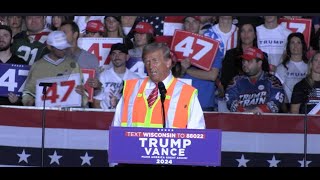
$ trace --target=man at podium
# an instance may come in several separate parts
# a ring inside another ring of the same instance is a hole
[[[131,127],[172,128],[205,129],[205,122],[203,112],[198,99],[198,91],[193,87],[178,80],[171,75],[172,61],[169,47],[163,43],[154,43],[144,46],[142,57],[148,74],[147,78],[126,80],[124,83],[123,94],[116,108],[116,110],[112,125],[114,126]]]

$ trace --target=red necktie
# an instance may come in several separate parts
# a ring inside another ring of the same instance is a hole
[[[148,106],[151,107],[154,103],[156,100],[158,96],[158,87],[156,83],[156,86],[152,91],[150,95],[149,95],[147,100],[148,102]]]

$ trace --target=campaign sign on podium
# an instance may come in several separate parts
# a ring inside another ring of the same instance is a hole
[[[112,127],[110,127],[109,132],[109,156],[108,154],[109,163],[143,164],[174,165],[212,166],[221,166],[221,130],[213,129],[197,130],[199,129],[183,129],[161,128]]]
[[[80,73],[76,73],[68,75],[38,79],[36,83],[36,98],[35,96],[36,104],[35,102],[36,107],[40,107],[43,106],[43,101],[46,100],[46,106],[49,107],[79,107],[81,106],[82,98],[80,94],[79,94],[75,91],[76,87],[76,86],[81,84],[80,77]],[[43,87],[39,86],[40,82],[42,82],[53,83],[51,87],[48,87],[46,93],[47,91],[46,99],[44,99],[44,97],[42,93],[43,91]]]

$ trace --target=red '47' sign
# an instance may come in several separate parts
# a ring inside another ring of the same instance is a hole
[[[195,66],[205,70],[208,71],[210,70],[218,49],[219,47],[219,41],[197,34],[185,31],[180,30],[176,30],[174,34],[171,46],[171,50],[174,51],[178,59],[182,60],[189,57],[191,64]]]
[[[83,76],[84,80],[84,84],[85,88],[88,93],[88,101],[90,102],[94,101],[93,100],[94,89],[88,85],[87,80],[90,78],[95,78],[95,70],[93,69],[81,69],[82,71]]]
[[[290,19],[284,18],[280,18],[278,22],[284,25],[293,32],[299,32],[303,34],[307,45],[308,48],[310,44],[310,37],[311,33],[312,21],[311,19],[298,18]]]

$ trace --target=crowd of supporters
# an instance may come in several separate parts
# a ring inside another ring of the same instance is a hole
[[[153,42],[162,42],[171,47],[175,29],[179,29],[197,36],[203,36],[219,42],[211,67],[205,70],[193,64],[192,57],[176,58],[172,67],[172,74],[181,80],[191,83],[199,92],[198,97],[203,111],[238,112],[252,112],[256,114],[267,113],[303,113],[313,111],[320,102],[320,58],[319,53],[320,17],[276,16],[189,16],[0,16],[0,64],[18,64],[29,65],[30,69],[21,95],[13,93],[11,89],[0,97],[0,105],[38,106],[37,100],[37,79],[55,77],[79,73],[80,82],[75,86],[75,92],[81,96],[81,103],[75,106],[90,108],[101,108],[107,110],[114,110],[122,94],[123,80],[134,78],[142,78],[148,75],[144,67],[142,55],[145,46]],[[101,63],[102,57],[94,54],[78,42],[89,37],[93,42],[100,38],[107,38],[114,41],[113,45],[109,47],[109,56]],[[84,78],[81,69],[94,69],[94,77]],[[90,100],[86,86],[93,89],[93,96]],[[292,29],[286,20],[293,20],[296,26]],[[5,75],[1,74],[0,80],[7,82]],[[175,57],[176,53],[172,47],[171,57]],[[304,20],[311,22],[310,26],[303,24]],[[181,48],[192,48],[186,45]]]

